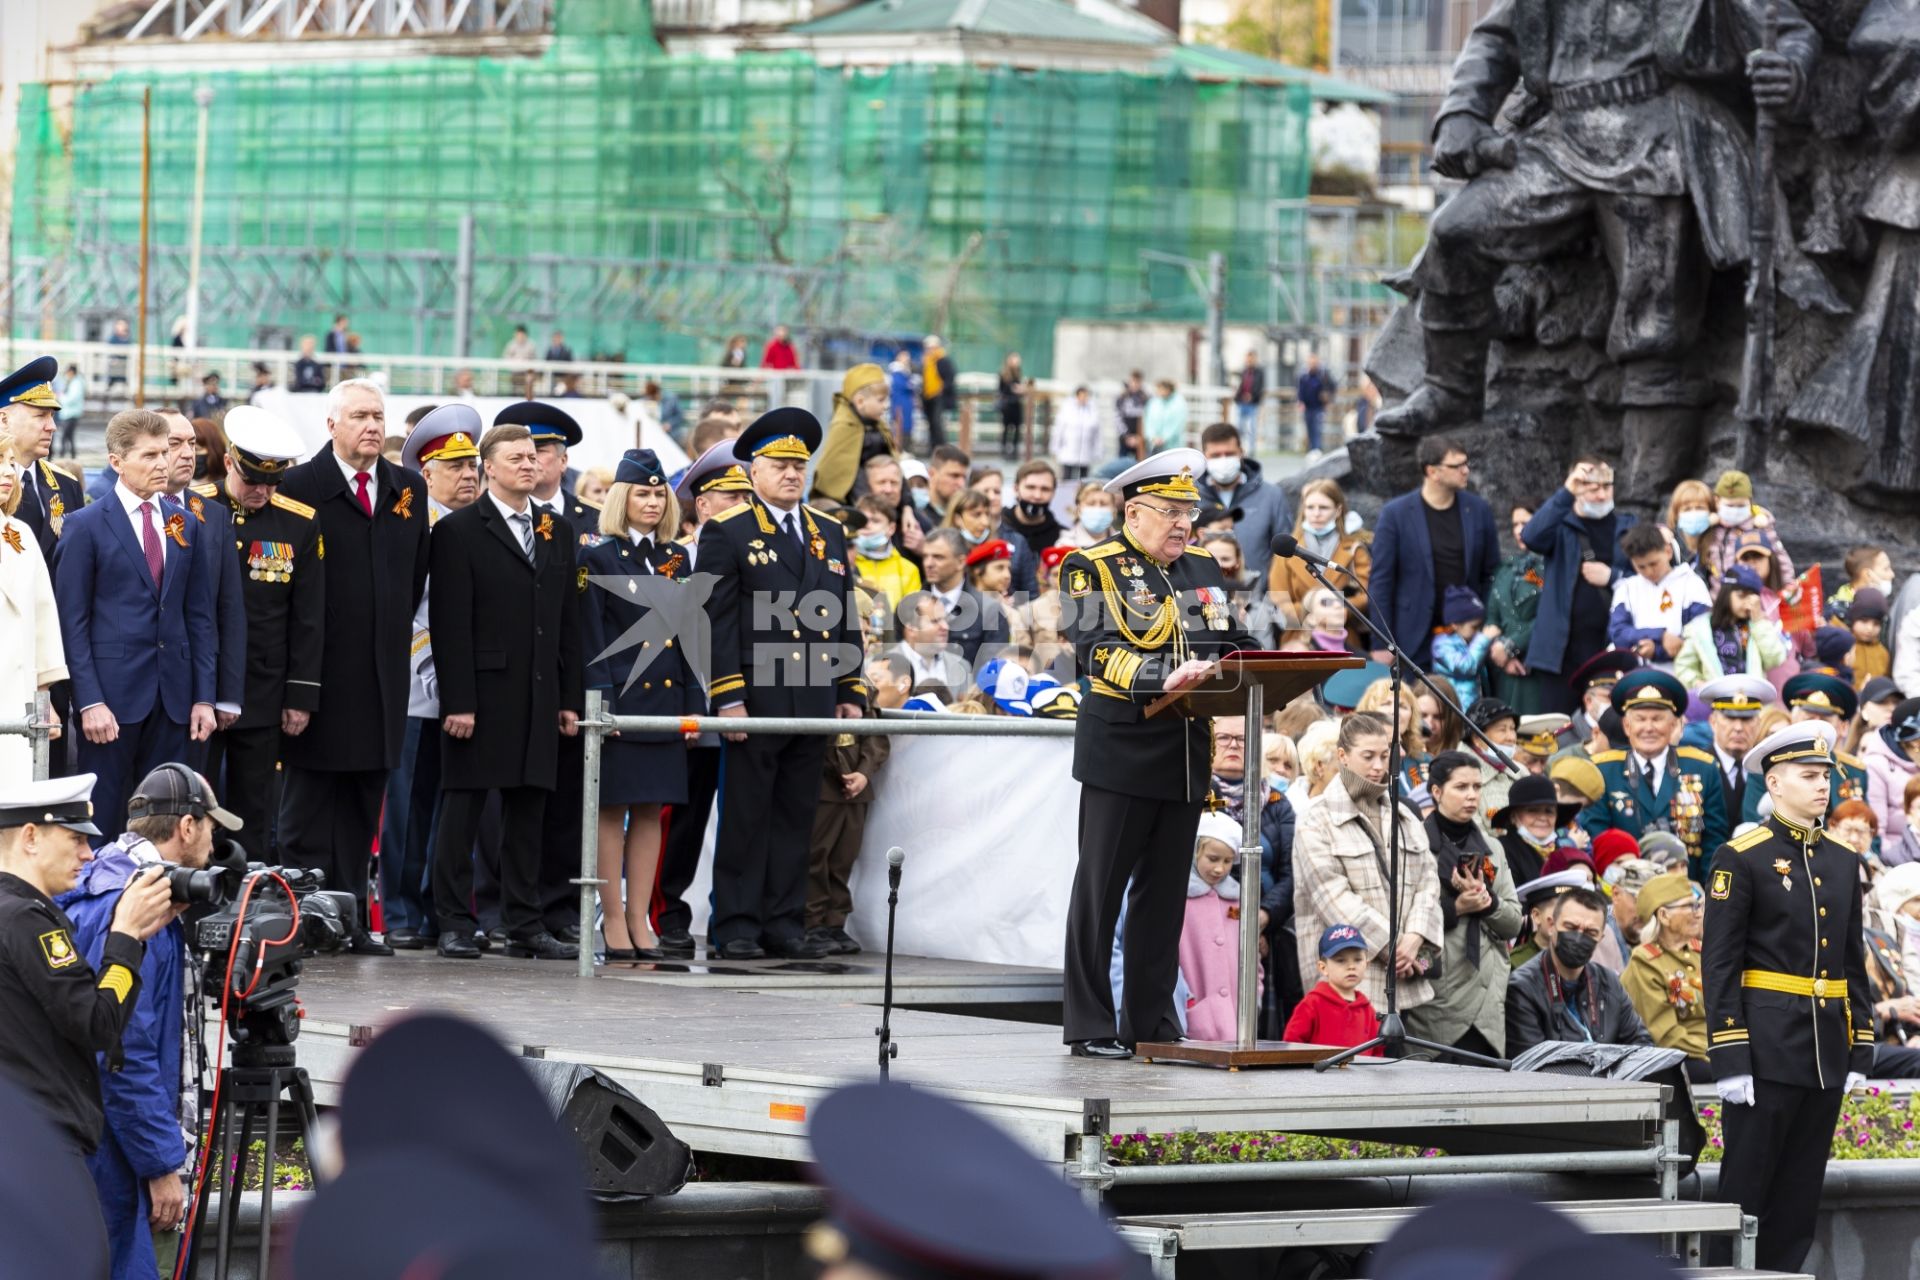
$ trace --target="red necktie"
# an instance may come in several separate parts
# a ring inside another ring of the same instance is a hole
[[[370,475],[365,472],[357,472],[354,478],[356,489],[356,499],[364,514],[372,518],[373,510],[369,489]]]
[[[140,506],[143,524],[142,540],[145,557],[156,588],[159,589],[162,583],[164,568],[164,551],[153,522],[152,504],[144,501]]]

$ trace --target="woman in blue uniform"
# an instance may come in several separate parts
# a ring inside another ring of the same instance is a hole
[[[670,629],[649,627],[648,578],[685,579],[691,572],[685,547],[675,542],[680,510],[653,451],[641,449],[624,453],[601,512],[598,534],[579,553],[589,687],[601,690],[617,715],[693,715],[705,710],[701,691]],[[688,801],[687,741],[682,734],[613,734],[606,736],[602,758],[598,831],[598,869],[607,961],[663,960],[648,918],[661,849],[661,806]]]

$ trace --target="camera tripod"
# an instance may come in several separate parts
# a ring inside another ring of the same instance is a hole
[[[312,1141],[316,1118],[313,1090],[305,1070],[297,1066],[294,1045],[242,1044],[233,1045],[233,1064],[219,1071],[219,1104],[210,1124],[204,1160],[215,1161],[198,1194],[182,1248],[195,1251],[205,1219],[208,1198],[217,1185],[221,1193],[215,1245],[215,1280],[226,1280],[244,1185],[244,1162],[259,1120],[264,1143],[256,1276],[268,1276],[272,1230],[271,1217],[276,1150],[282,1131],[282,1100],[291,1111],[291,1133],[302,1141],[311,1168],[313,1164]],[[198,1275],[202,1256],[196,1253],[187,1275]]]

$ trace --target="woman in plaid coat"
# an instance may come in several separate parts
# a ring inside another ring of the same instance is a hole
[[[1317,941],[1325,927],[1338,923],[1354,925],[1364,937],[1369,961],[1361,989],[1376,1008],[1384,1011],[1388,963],[1395,963],[1399,972],[1397,1007],[1403,1011],[1431,1001],[1435,992],[1425,973],[1440,957],[1444,930],[1437,873],[1420,818],[1401,805],[1399,891],[1401,939],[1397,948],[1389,947],[1387,869],[1390,815],[1387,786],[1391,726],[1383,716],[1356,711],[1341,725],[1338,754],[1341,770],[1317,800],[1307,806],[1297,819],[1293,855],[1296,934],[1302,975],[1313,975]]]

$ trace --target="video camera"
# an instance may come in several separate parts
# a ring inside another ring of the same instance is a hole
[[[230,895],[215,912],[198,921],[192,937],[193,948],[206,954],[202,988],[207,999],[227,1002],[229,1033],[236,1045],[291,1045],[299,1031],[299,1012],[294,992],[304,959],[345,949],[357,925],[357,901],[351,893],[324,890],[324,875],[316,871],[251,863],[237,877],[219,874]]]

